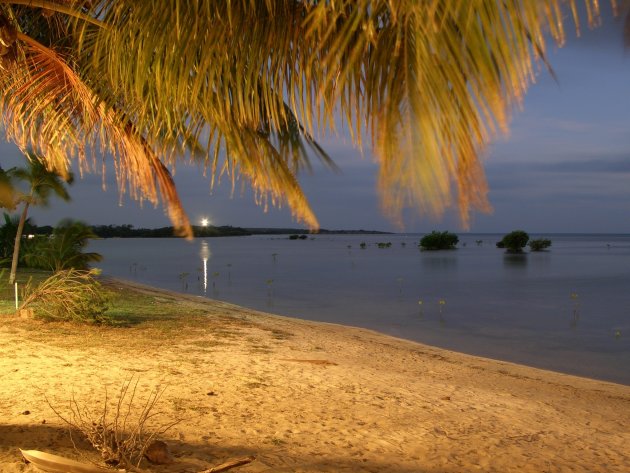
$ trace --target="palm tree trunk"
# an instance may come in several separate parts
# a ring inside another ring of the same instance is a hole
[[[11,270],[10,274],[9,283],[11,285],[15,282],[17,266],[18,263],[20,246],[22,234],[28,211],[29,206],[29,202],[25,202],[24,206],[19,222],[16,234],[13,253]]]

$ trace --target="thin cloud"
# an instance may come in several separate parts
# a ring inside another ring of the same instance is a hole
[[[530,174],[541,174],[549,173],[578,174],[587,173],[610,174],[623,174],[630,173],[630,153],[626,154],[609,156],[593,156],[574,159],[564,159],[561,157],[556,157],[553,161],[549,162],[534,161],[530,162],[515,161],[513,162],[506,161],[496,162],[488,165],[486,168],[488,175],[502,175],[517,174],[523,177],[523,173]]]

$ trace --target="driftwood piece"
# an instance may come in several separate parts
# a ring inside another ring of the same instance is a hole
[[[217,473],[226,471],[236,467],[242,466],[250,463],[254,461],[256,457],[254,456],[250,456],[242,458],[233,460],[231,460],[206,470],[202,471],[198,473]]]

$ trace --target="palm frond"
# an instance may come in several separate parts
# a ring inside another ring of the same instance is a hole
[[[9,171],[5,171],[4,169],[0,168],[0,208],[12,210],[16,207],[17,201],[16,197],[16,192],[13,184],[11,180]]]
[[[487,187],[480,161],[485,146],[498,130],[506,132],[512,109],[521,105],[526,90],[535,79],[537,63],[545,60],[547,34],[559,42],[564,40],[563,10],[559,1],[450,1],[398,2],[362,0],[358,1],[318,2],[305,20],[309,37],[317,38],[320,44],[318,62],[325,73],[318,87],[319,96],[327,103],[341,102],[347,121],[354,124],[356,141],[361,142],[362,123],[365,119],[380,167],[379,185],[385,208],[396,217],[405,206],[418,206],[427,212],[439,215],[457,199],[463,224],[467,227],[471,208],[488,212]],[[597,12],[593,9],[588,21],[594,21]],[[597,2],[586,1],[588,5],[595,7]]]
[[[84,0],[25,0],[0,0],[0,4],[19,5],[34,9],[41,9],[47,12],[47,16],[53,13],[60,13],[82,21],[90,23],[101,28],[105,28],[108,26],[97,18],[84,13],[82,10],[84,6],[91,2]]]
[[[361,145],[366,129],[381,167],[379,183],[386,210],[394,215],[410,204],[437,216],[457,200],[465,226],[471,209],[489,210],[487,188],[480,160],[485,146],[498,131],[507,131],[511,111],[520,105],[527,87],[534,81],[538,64],[544,65],[547,37],[563,42],[565,9],[560,0],[523,1],[519,0],[422,1],[354,0],[319,2],[286,0],[221,2],[165,0],[162,9],[156,12],[151,3],[104,0],[98,6],[110,28],[105,31],[83,25],[79,33],[83,47],[91,52],[85,65],[89,76],[106,71],[108,88],[149,137],[167,137],[175,142],[184,125],[193,137],[210,128],[209,153],[222,143],[246,141],[243,136],[262,127],[278,134],[294,116],[309,134],[336,128],[337,112],[349,123],[356,145]],[[251,147],[242,144],[231,148],[229,160],[241,164],[249,158],[239,153]],[[597,0],[585,0],[590,24],[598,18]],[[283,148],[275,158],[288,159]],[[273,196],[274,183],[267,181],[267,188]],[[305,156],[295,144],[291,150]],[[185,114],[185,124],[177,118]]]
[[[576,0],[432,0],[420,1],[362,0],[311,1],[303,0],[162,0],[158,9],[153,2],[130,0],[98,0],[87,2],[48,1],[80,11],[46,30],[48,52],[36,45],[31,31],[21,33],[14,71],[0,79],[6,93],[2,100],[9,136],[23,146],[33,144],[57,166],[65,166],[72,151],[84,160],[85,144],[98,143],[115,154],[119,179],[128,181],[130,189],[155,203],[159,188],[169,205],[171,219],[183,215],[166,168],[186,156],[192,146],[214,178],[226,173],[234,183],[240,174],[248,178],[262,203],[289,204],[296,218],[315,228],[317,222],[295,176],[313,156],[331,162],[311,137],[335,130],[340,118],[347,122],[357,147],[368,137],[380,167],[379,185],[385,210],[398,220],[404,207],[413,206],[437,216],[457,202],[464,227],[472,210],[490,210],[481,158],[488,143],[498,132],[507,132],[511,112],[521,105],[525,92],[545,62],[548,39],[563,43],[565,16],[571,15],[579,26]],[[583,0],[589,25],[597,23],[599,16],[598,0]],[[11,17],[19,26],[29,7],[21,5]],[[84,15],[99,21],[85,21]],[[57,29],[67,34],[55,36]]]
[[[160,162],[155,153],[129,122],[112,108],[107,108],[74,71],[67,59],[20,32],[19,36],[22,58],[12,64],[10,69],[0,74],[0,79],[4,92],[0,99],[7,137],[24,150],[31,148],[38,154],[44,157],[49,167],[66,176],[70,167],[70,158],[77,158],[82,170],[91,170],[94,162],[88,159],[89,150],[99,144],[102,152],[110,153],[114,158],[120,187],[123,192],[126,183],[133,197],[148,200],[156,206],[161,192],[168,213],[178,233],[192,237],[191,228],[176,191],[174,183],[167,168]]]
[[[105,73],[108,80],[103,94],[112,96],[112,101],[125,104],[125,112],[144,133],[148,141],[162,143],[162,154],[172,157],[185,150],[180,141],[205,141],[208,152],[203,160],[213,179],[225,172],[234,183],[239,172],[249,180],[260,202],[288,203],[296,219],[315,229],[318,224],[308,203],[297,183],[296,174],[303,167],[309,168],[309,156],[315,156],[331,166],[333,162],[317,144],[290,105],[285,102],[286,86],[276,73],[294,69],[291,41],[299,40],[301,5],[286,3],[274,12],[286,20],[286,25],[273,33],[256,14],[264,12],[252,2],[248,7],[234,11],[223,2],[169,2],[157,13],[152,5],[140,2],[131,9],[119,2],[101,2],[99,9],[108,23],[116,26],[105,31],[81,27],[77,33],[83,48],[91,50],[85,63],[86,76]],[[260,44],[265,37],[273,41],[280,32],[284,32],[278,42],[266,45],[264,54],[257,51],[248,44]],[[249,28],[228,31],[241,15],[251,19]],[[275,50],[282,44],[272,60],[268,56],[268,48]],[[163,108],[164,94],[168,95],[169,107]],[[126,80],[133,76],[138,80],[132,85]],[[152,25],[147,32],[146,23],[148,18]],[[209,28],[214,18],[216,25]]]
[[[65,201],[71,200],[65,184],[73,181],[73,174],[66,172],[65,178],[55,171],[50,171],[47,167],[45,160],[42,157],[32,153],[26,153],[27,167],[23,167],[13,168],[8,171],[11,178],[15,180],[27,182],[29,190],[26,194],[18,197],[18,201],[26,201],[30,204],[34,204],[47,207],[51,194]]]

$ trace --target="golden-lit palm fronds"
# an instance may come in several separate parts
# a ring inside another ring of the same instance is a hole
[[[0,8],[17,29],[24,26],[14,67],[17,77],[3,78],[3,105],[9,136],[22,145],[32,144],[58,166],[75,150],[82,157],[82,142],[99,143],[118,157],[118,174],[151,200],[156,199],[155,180],[167,202],[177,198],[164,165],[173,165],[193,149],[209,169],[212,179],[225,173],[234,181],[240,173],[249,179],[260,202],[287,203],[297,219],[314,228],[318,225],[295,176],[312,155],[330,161],[310,136],[334,129],[340,120],[346,121],[358,146],[367,133],[380,166],[379,184],[385,209],[396,218],[404,207],[412,205],[437,216],[456,201],[465,226],[471,209],[488,210],[486,183],[479,155],[497,130],[506,131],[511,110],[520,103],[545,54],[547,38],[564,41],[563,17],[572,14],[578,24],[576,2],[556,0],[338,0],[334,1],[280,0],[163,0],[158,3],[140,0],[46,1],[46,12],[57,11],[45,24],[38,17],[44,10],[0,0]],[[598,0],[583,0],[590,25],[598,19]],[[41,42],[57,55],[52,57],[24,36]],[[172,219],[182,214],[178,203],[171,207]],[[70,7],[78,14],[67,15]]]
[[[467,227],[470,209],[488,210],[486,181],[480,162],[480,154],[497,129],[507,131],[508,118],[515,105],[519,105],[529,84],[534,80],[536,63],[544,60],[546,39],[550,36],[560,43],[564,39],[562,2],[550,0],[491,0],[396,2],[384,0],[359,0],[334,2],[318,2],[305,19],[308,35],[319,39],[318,65],[324,70],[318,90],[326,103],[347,102],[343,110],[348,122],[354,124],[356,137],[359,142],[364,127],[368,129],[380,169],[379,183],[385,209],[392,215],[399,216],[402,208],[412,205],[439,216],[451,204],[456,193],[462,222]],[[597,1],[586,1],[591,23],[598,14]]]
[[[164,155],[172,156],[185,151],[186,141],[203,142],[208,152],[204,159],[213,177],[225,173],[234,181],[240,173],[248,178],[260,203],[288,204],[295,218],[312,228],[318,228],[318,223],[296,179],[297,170],[308,163],[309,152],[330,164],[329,159],[296,118],[296,113],[285,100],[288,88],[281,78],[283,74],[301,76],[294,63],[300,50],[293,45],[301,40],[302,5],[286,3],[276,10],[273,23],[265,21],[271,14],[251,4],[251,9],[236,9],[225,2],[164,2],[158,10],[149,2],[140,2],[131,8],[123,2],[100,2],[97,8],[106,23],[112,26],[108,30],[89,28],[80,23],[77,31],[82,48],[91,51],[88,59],[82,63],[89,78],[104,73],[107,80],[101,93],[117,103],[123,103],[127,114],[134,117],[137,128],[144,130],[147,141],[162,143]],[[239,15],[239,30],[229,31],[232,13]],[[147,20],[152,24],[147,35]],[[136,77],[133,84],[127,80]]]
[[[118,180],[123,190],[126,183],[133,197],[158,203],[158,190],[164,198],[169,216],[178,232],[186,235],[190,235],[190,225],[177,195],[170,173],[157,157],[151,148],[136,131],[131,123],[113,109],[106,107],[73,70],[67,57],[62,56],[22,33],[18,33],[19,55],[5,70],[0,72],[0,85],[4,91],[0,99],[7,138],[13,141],[22,149],[31,149],[45,157],[48,166],[63,174],[68,172],[70,159],[77,156],[82,167],[92,164],[86,158],[86,151],[97,146],[114,157]]]

